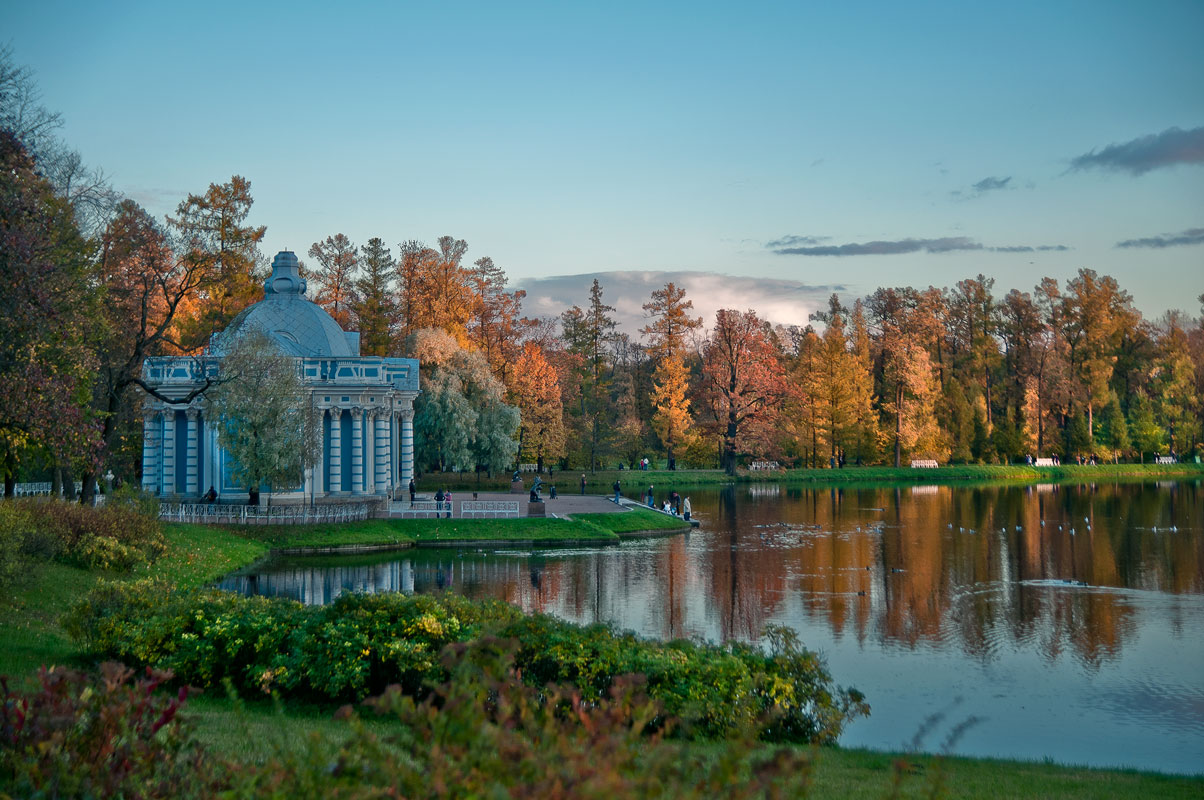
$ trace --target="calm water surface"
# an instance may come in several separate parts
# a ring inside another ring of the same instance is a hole
[[[417,551],[365,558],[283,559],[226,579],[224,588],[325,603],[344,591],[454,591],[474,597],[493,597],[579,622],[606,621],[651,637],[756,641],[766,622],[792,626],[810,648],[823,652],[837,681],[865,692],[873,713],[846,728],[843,745],[894,749],[906,746],[930,719],[920,747],[938,751],[952,735],[954,753],[1187,772],[1204,772],[1204,491],[1198,482],[1014,487],[916,487],[829,490],[767,485],[689,492],[702,528],[684,536],[592,549],[517,551]]]

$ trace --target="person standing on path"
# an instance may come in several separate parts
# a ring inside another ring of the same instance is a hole
[[[416,486],[412,477],[409,481],[408,488],[410,499],[411,504],[413,504],[415,500]]]
[[[647,503],[649,507],[655,508],[654,494],[653,491],[654,487],[650,485],[647,492]]]
[[[446,491],[444,497],[445,501],[447,510],[447,517],[449,520],[452,516],[452,494],[450,491]]]
[[[583,472],[580,479],[580,491],[581,495],[584,496],[586,492],[586,476]]]
[[[616,480],[612,486],[614,493],[614,501],[616,504],[620,504],[620,499],[621,485],[619,480]]]
[[[690,500],[687,495],[684,499],[682,508],[684,520],[689,521],[691,518],[691,505]]]

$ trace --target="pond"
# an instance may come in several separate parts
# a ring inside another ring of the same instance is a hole
[[[687,535],[594,549],[411,551],[375,557],[283,558],[225,579],[224,588],[325,603],[344,591],[455,591],[469,596],[496,598],[579,622],[605,621],[650,637],[756,641],[767,622],[797,629],[807,647],[823,652],[837,681],[865,692],[873,714],[850,725],[840,740],[845,746],[900,750],[916,740],[924,750],[1168,771],[1197,773],[1204,768],[1204,489],[1196,482],[969,487],[913,486],[833,489],[761,484],[689,492],[702,528]]]

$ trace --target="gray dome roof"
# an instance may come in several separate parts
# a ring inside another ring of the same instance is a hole
[[[222,337],[249,326],[262,330],[280,345],[284,352],[297,357],[359,357],[359,333],[346,333],[324,309],[304,297],[306,282],[299,274],[299,261],[292,251],[280,251],[272,261],[272,275],[265,281],[265,298],[241,312],[231,323]],[[214,349],[221,355],[226,349],[220,338]]]

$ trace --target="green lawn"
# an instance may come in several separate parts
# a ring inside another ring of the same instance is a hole
[[[1204,778],[1171,776],[1124,770],[1094,769],[1034,762],[907,755],[834,747],[812,748],[816,760],[811,797],[877,800],[884,797],[921,798],[933,797],[962,798],[1002,797],[1017,798],[1198,798],[1204,790]],[[190,701],[188,716],[202,742],[217,754],[246,763],[261,763],[271,757],[289,753],[326,760],[349,735],[348,723],[333,719],[334,707],[293,704],[276,709],[267,701],[252,701],[242,707],[225,697],[198,697]],[[361,710],[361,719],[379,734],[386,734],[393,722]],[[687,747],[714,750],[723,745],[698,742]],[[897,796],[892,794],[897,778],[900,782]],[[901,762],[906,766],[901,772],[895,766]],[[777,746],[764,745],[768,752]]]
[[[573,519],[591,523],[603,529],[619,535],[639,531],[673,531],[688,530],[689,523],[681,519],[644,509],[635,508],[623,513],[581,513],[573,515]]]
[[[389,524],[398,534],[411,537],[420,544],[441,541],[480,541],[511,540],[541,542],[588,540],[604,543],[617,541],[615,534],[592,524],[575,519],[547,518],[503,518],[499,519],[443,519],[439,520],[413,519],[390,520]]]
[[[373,519],[356,522],[308,525],[232,526],[221,529],[234,535],[271,548],[306,547],[325,547],[342,545],[410,544],[414,538],[406,535],[394,526],[393,520]]]
[[[1060,467],[1040,468],[1017,465],[949,465],[931,469],[896,468],[888,466],[847,467],[843,469],[807,468],[772,471],[741,472],[733,477],[718,469],[648,470],[604,470],[586,474],[588,493],[610,495],[613,482],[619,479],[626,492],[645,489],[648,484],[680,490],[685,487],[718,486],[734,483],[767,482],[831,484],[874,483],[927,483],[981,481],[1014,481],[1030,483],[1055,481],[1178,478],[1204,477],[1204,464],[1182,463],[1165,465],[1145,464],[1102,464],[1094,466],[1065,465]],[[510,474],[478,479],[474,474],[428,474],[419,479],[420,491],[427,492],[440,487],[458,490],[489,489],[508,489]],[[545,483],[556,483],[569,491],[577,491],[580,472],[558,473]],[[528,474],[523,477],[529,487],[533,476]]]

